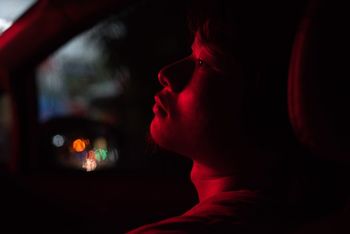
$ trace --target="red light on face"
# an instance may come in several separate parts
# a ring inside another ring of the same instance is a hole
[[[86,148],[86,141],[82,139],[77,139],[73,141],[72,147],[75,152],[81,152],[85,150]]]

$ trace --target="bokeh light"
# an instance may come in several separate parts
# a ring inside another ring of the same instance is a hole
[[[77,139],[73,141],[72,147],[75,152],[82,152],[86,149],[87,141],[83,139]]]
[[[64,137],[62,135],[58,134],[52,137],[52,144],[57,147],[62,147],[64,145],[65,141]]]

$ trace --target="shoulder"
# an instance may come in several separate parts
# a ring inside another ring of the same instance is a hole
[[[216,195],[201,202],[181,216],[171,218],[155,223],[146,225],[131,231],[127,234],[151,233],[153,234],[162,233],[210,233],[254,233],[247,229],[252,229],[251,223],[255,222],[257,202],[257,193],[250,191],[237,191],[233,192],[224,192]]]
[[[156,234],[160,233],[164,234],[171,233],[204,233],[202,234],[209,233],[206,229],[204,221],[195,217],[186,216],[188,217],[182,216],[177,216],[179,217],[175,217],[160,221],[160,222],[155,223],[142,226],[129,232],[126,233],[129,234]]]

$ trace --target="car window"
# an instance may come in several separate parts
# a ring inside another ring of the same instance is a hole
[[[104,22],[77,36],[64,45],[60,49],[41,64],[37,71],[37,79],[39,90],[39,116],[41,123],[53,117],[71,115],[84,116],[114,123],[118,121],[118,116],[108,112],[108,109],[102,107],[98,104],[99,100],[104,100],[107,102],[113,101],[113,98],[118,98],[124,93],[123,86],[127,82],[130,77],[128,68],[122,64],[118,64],[114,67],[108,67],[109,51],[107,50],[106,45],[102,38],[102,34],[112,40],[118,40],[125,36],[126,32],[125,25],[121,22],[115,21],[110,23]]]
[[[17,19],[29,8],[38,0],[2,0],[0,4],[0,35],[10,27],[16,19]]]
[[[36,72],[36,79],[38,94],[38,116],[40,124],[50,131],[44,135],[48,151],[41,154],[53,154],[59,166],[88,172],[101,169],[140,167],[144,165],[145,156],[149,144],[146,140],[148,135],[148,125],[152,117],[153,95],[158,88],[157,75],[158,69],[168,62],[185,55],[185,48],[189,48],[184,14],[184,7],[179,4],[172,6],[155,0],[143,3],[119,14],[108,17],[90,29],[74,37],[41,63]],[[171,7],[180,8],[174,12]]]

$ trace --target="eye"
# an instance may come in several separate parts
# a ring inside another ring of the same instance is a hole
[[[201,59],[197,59],[197,63],[199,66],[203,66],[204,65],[204,61]]]
[[[192,55],[192,61],[194,62],[195,66],[199,68],[199,67],[203,67],[203,68],[208,66],[208,65],[207,61],[206,61],[198,56]]]

